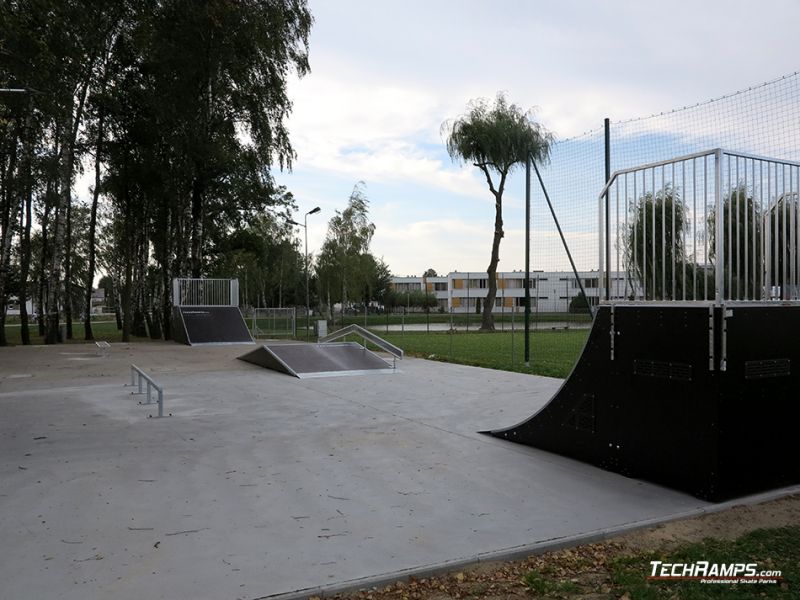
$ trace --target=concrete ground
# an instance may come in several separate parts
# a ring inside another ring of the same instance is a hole
[[[559,380],[411,359],[400,362],[400,373],[301,380],[234,360],[250,346],[188,347],[164,343],[114,346],[108,358],[96,357],[93,346],[0,347],[0,598],[131,599],[254,599],[366,582],[423,568],[501,555],[666,518],[709,506],[687,495],[613,474],[558,456],[478,434],[478,430],[515,424],[542,406],[559,386]],[[138,364],[165,387],[165,410],[174,416],[148,420],[155,408],[139,405],[128,387],[130,363]]]

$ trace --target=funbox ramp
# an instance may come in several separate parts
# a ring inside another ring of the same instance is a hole
[[[180,306],[173,309],[173,337],[178,342],[191,345],[214,344],[254,344],[253,340],[239,308],[235,306]]]
[[[239,359],[270,369],[289,374],[299,378],[307,378],[382,373],[391,373],[395,370],[383,359],[355,342],[324,343],[323,344],[301,343],[263,344],[251,351],[239,357]]]
[[[556,395],[532,417],[514,426],[484,433],[574,458],[631,477],[645,479],[688,492],[702,499],[717,501],[800,482],[799,438],[800,420],[800,307],[778,306],[626,306],[600,307],[581,357]]]

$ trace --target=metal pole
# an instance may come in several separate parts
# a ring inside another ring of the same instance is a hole
[[[605,262],[606,268],[604,272],[606,293],[605,297],[606,301],[610,300],[610,269],[611,265],[610,258],[610,228],[609,197],[607,192],[606,196],[605,209]],[[604,143],[605,165],[605,181],[607,185],[610,180],[611,176],[610,141],[610,122],[609,118],[604,118]],[[584,295],[588,305],[589,299]]]
[[[588,302],[588,296],[586,295],[582,280],[579,276],[572,256],[555,213],[545,186],[535,161],[531,161],[538,178],[542,190],[560,236],[561,240],[566,252],[581,292]],[[594,318],[595,308],[589,304],[589,310]]]
[[[310,332],[310,302],[309,279],[308,243],[307,226],[307,216],[318,213],[322,209],[318,206],[305,213],[304,218],[304,224],[300,224],[293,221],[289,220],[290,223],[304,227],[305,249],[305,263],[306,297],[306,339],[309,340]]]
[[[525,217],[525,272],[524,289],[525,301],[524,324],[524,362],[526,367],[530,367],[530,342],[529,338],[530,326],[530,221],[531,217],[530,212],[530,175],[531,159],[528,154],[526,161],[525,200],[526,200]]]
[[[310,323],[310,302],[309,279],[308,250],[307,221],[307,213],[304,217],[304,227],[305,249],[305,272],[306,294],[306,337],[307,343],[310,339],[310,335],[309,331]]]
[[[724,300],[725,294],[724,266],[726,257],[725,246],[725,237],[723,209],[724,207],[722,196],[723,174],[722,176],[723,160],[722,150],[716,149],[714,156],[715,165],[714,196],[715,218],[715,251],[716,255],[715,276],[715,305],[720,306]]]

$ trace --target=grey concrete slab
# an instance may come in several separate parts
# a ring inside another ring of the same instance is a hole
[[[625,478],[561,457],[475,433],[479,430],[512,424],[530,415],[556,391],[559,380],[411,359],[403,360],[401,372],[383,376],[301,380],[235,360],[240,348],[195,348],[154,344],[113,349],[110,361],[30,349],[28,359],[12,364],[8,350],[0,352],[0,580],[0,598],[130,599],[153,598],[250,599],[358,581],[662,518],[709,506],[695,498],[640,481]],[[146,369],[165,389],[165,410],[172,418],[147,419],[156,409],[138,405],[125,384],[130,361]],[[29,365],[34,358],[48,363],[49,378]]]

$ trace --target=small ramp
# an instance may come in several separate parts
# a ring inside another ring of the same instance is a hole
[[[179,306],[174,308],[174,340],[190,345],[217,344],[254,344],[253,340],[239,308],[235,306]]]
[[[240,360],[301,378],[307,378],[385,373],[395,372],[391,365],[375,354],[354,342],[320,344],[302,343],[263,344],[254,350],[239,357]]]

